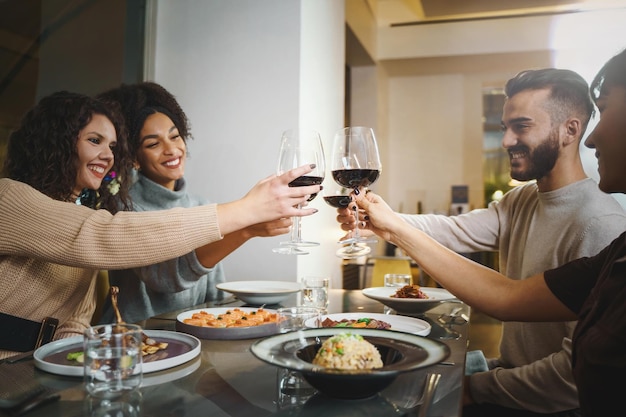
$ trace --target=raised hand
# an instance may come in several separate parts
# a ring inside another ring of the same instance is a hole
[[[382,198],[375,193],[369,192],[369,193],[356,196],[356,202],[359,208],[362,210],[361,215],[363,219],[362,231],[369,230],[387,241],[392,241],[392,233],[405,227],[408,227],[402,218],[396,214]]]

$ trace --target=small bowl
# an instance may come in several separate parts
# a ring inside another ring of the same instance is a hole
[[[251,352],[259,359],[272,365],[300,372],[310,385],[327,396],[340,399],[360,399],[373,397],[392,383],[399,374],[427,367],[446,359],[450,353],[448,346],[438,341],[403,332],[391,332],[383,330],[367,329],[319,328],[317,329],[308,329],[280,334],[257,341],[251,347]],[[383,361],[383,367],[378,369],[364,370],[337,370],[313,365],[312,361],[321,344],[328,338],[340,333],[347,332],[360,335],[377,348]]]

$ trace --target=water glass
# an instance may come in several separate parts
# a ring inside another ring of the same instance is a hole
[[[329,283],[330,282],[329,278],[312,276],[306,276],[301,279],[302,287],[300,305],[305,306],[318,308],[325,312],[329,303],[328,295]]]
[[[384,274],[384,287],[393,287],[400,288],[411,284],[412,275],[408,274]],[[384,314],[391,314],[395,311],[388,306],[384,306],[383,310]]]
[[[90,327],[84,333],[84,377],[86,389],[91,396],[102,398],[115,398],[126,392],[136,390],[142,383],[142,330],[140,326],[129,324],[106,324]]]
[[[87,396],[84,402],[85,406],[85,415],[91,417],[142,417],[142,393],[138,390],[134,391],[128,391],[118,397],[111,399],[104,399],[91,396]]]
[[[304,405],[317,391],[304,378],[301,373],[284,368],[278,368],[277,373],[277,404],[278,410],[284,410]]]
[[[411,285],[411,280],[412,276],[409,274],[384,274],[384,287],[403,287],[407,285]]]
[[[283,333],[305,329],[311,327],[319,327],[321,322],[321,310],[315,307],[298,306],[296,307],[285,307],[277,310],[280,332]]]

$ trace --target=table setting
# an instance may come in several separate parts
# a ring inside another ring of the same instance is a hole
[[[271,292],[276,283],[259,281],[252,285],[262,296],[251,304],[237,298],[226,306],[209,303],[157,316],[138,324],[142,336],[167,345],[163,351],[143,356],[140,382],[129,382],[130,388],[103,397],[88,385],[98,378],[85,377],[84,365],[67,359],[69,354],[83,349],[84,335],[51,342],[37,349],[31,358],[18,363],[29,368],[29,380],[53,396],[35,404],[25,415],[41,416],[106,415],[137,415],[150,410],[153,416],[162,414],[163,392],[175,392],[179,397],[179,405],[191,415],[207,415],[204,410],[215,410],[219,415],[242,416],[252,408],[256,415],[295,416],[320,415],[422,415],[427,407],[433,415],[459,415],[463,371],[467,338],[467,321],[456,318],[469,315],[469,308],[457,300],[444,297],[426,308],[422,306],[417,314],[383,313],[385,304],[369,296],[370,290],[331,289],[323,282],[322,288],[327,297],[306,298],[305,281],[301,279],[295,284],[287,282],[278,285],[286,291],[278,303],[265,304],[263,294]],[[339,371],[313,365],[312,360],[322,344],[336,335],[347,333],[361,337],[374,345],[381,354],[383,365],[380,369]],[[219,328],[185,325],[184,320],[199,312],[224,314],[236,308],[249,315],[261,311],[279,320],[260,325]],[[360,328],[365,321],[385,323],[388,328]],[[123,322],[107,326],[110,333],[122,324],[125,330],[137,330]],[[439,379],[428,396],[425,389],[437,374]],[[325,320],[341,324],[345,327],[320,327]],[[458,333],[459,337],[448,339],[446,329]],[[0,409],[0,415],[16,415],[6,409]],[[129,355],[127,350],[120,362],[126,361]],[[230,288],[239,291],[235,280]],[[12,365],[0,362],[0,369]],[[124,343],[135,340],[127,337]],[[456,319],[440,319],[449,316]]]

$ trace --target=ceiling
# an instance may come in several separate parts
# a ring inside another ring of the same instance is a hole
[[[580,11],[624,6],[625,0],[362,0],[367,3],[376,21],[378,26],[401,26],[454,21],[476,20],[507,17],[563,13],[572,13]]]
[[[49,31],[41,32],[41,17],[44,0],[0,0],[0,143],[5,129],[16,124],[21,116],[34,102],[38,73],[39,45],[49,35]],[[364,2],[374,18],[378,27],[391,27],[457,21],[486,19],[513,16],[558,13],[570,13],[582,10],[625,6],[626,0],[345,0]],[[109,0],[57,0],[55,4],[64,12],[76,10]],[[352,44],[351,40],[352,34],[348,33],[348,43]],[[360,53],[352,55],[367,56]]]

